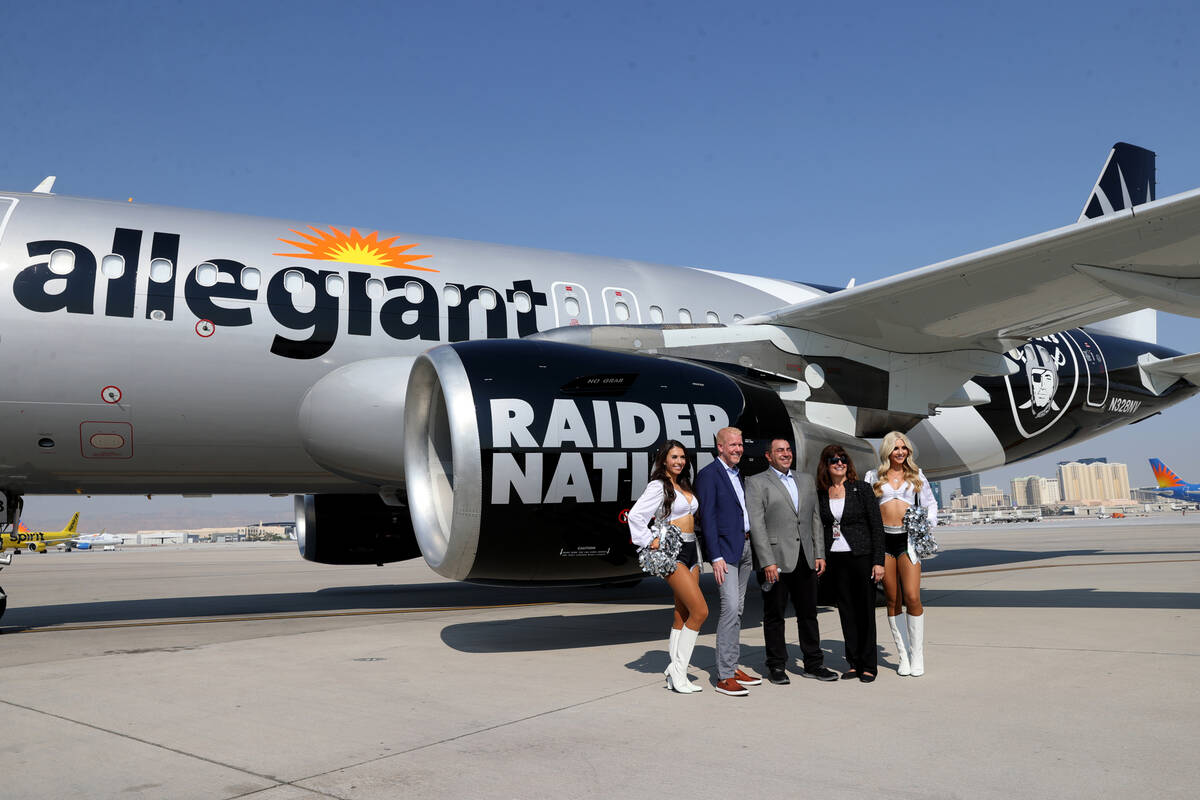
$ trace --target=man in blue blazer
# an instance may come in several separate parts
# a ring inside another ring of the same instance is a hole
[[[749,540],[750,521],[746,509],[743,478],[738,468],[744,448],[741,430],[727,426],[716,433],[717,459],[698,472],[695,485],[705,555],[711,563],[719,589],[720,607],[716,643],[718,681],[716,691],[727,695],[742,696],[749,694],[745,686],[762,684],[762,679],[739,668],[741,621],[746,590],[752,569],[752,550]]]

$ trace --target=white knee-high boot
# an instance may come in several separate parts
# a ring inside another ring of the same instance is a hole
[[[924,614],[915,617],[910,614],[908,618],[908,629],[910,637],[912,650],[911,659],[911,676],[921,676],[924,672],[923,647],[924,621]]]
[[[668,668],[667,678],[668,686],[673,690],[680,693],[689,693],[701,691],[701,687],[690,682],[687,676],[687,671],[692,653],[699,633],[686,627],[679,632],[677,644],[676,656]]]
[[[910,664],[909,655],[909,644],[906,640],[906,616],[902,611],[900,615],[887,617],[889,625],[898,654],[899,665],[897,675],[906,676],[913,674]]]
[[[678,642],[681,630],[672,628],[669,637],[668,651],[669,659],[667,668],[664,671],[664,676],[669,675],[671,665],[675,660],[677,656]]]

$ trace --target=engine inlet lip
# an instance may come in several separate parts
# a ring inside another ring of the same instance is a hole
[[[480,439],[474,399],[469,378],[458,354],[452,346],[444,345],[421,354],[413,366],[405,399],[404,428],[404,456],[405,484],[414,531],[423,556],[432,569],[449,579],[464,580],[471,573],[478,548],[482,502],[482,477]],[[443,427],[448,431],[451,463],[448,472],[440,459],[433,459],[431,434]],[[445,489],[438,481],[449,481],[449,503]]]

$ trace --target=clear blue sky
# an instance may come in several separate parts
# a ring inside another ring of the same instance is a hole
[[[625,257],[830,283],[863,282],[1075,221],[1111,143],[1123,139],[1157,151],[1159,197],[1200,186],[1200,11],[1192,4],[1021,3],[853,4],[810,10],[805,3],[613,2],[441,2],[231,2],[176,3],[49,2],[5,4],[0,20],[3,123],[0,127],[0,188],[28,190],[53,173],[60,193],[297,218]],[[1186,474],[1200,475],[1195,432],[1199,398],[1166,415],[1055,456],[984,474],[985,483],[1034,472],[1052,474],[1053,461],[1102,454],[1128,463],[1134,483],[1150,483],[1146,457],[1156,454]],[[1200,321],[1160,315],[1160,340],[1186,353],[1200,349]],[[77,502],[28,498],[27,520],[50,524]]]

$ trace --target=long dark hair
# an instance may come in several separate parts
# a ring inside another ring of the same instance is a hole
[[[829,472],[828,457],[837,456],[845,459],[847,468],[846,477],[846,482],[850,483],[859,480],[852,460],[848,454],[839,444],[829,444],[821,452],[817,469],[817,487],[821,490],[826,490],[834,483]]]
[[[664,494],[664,502],[668,511],[672,507],[675,497],[675,490],[667,470],[666,461],[668,455],[672,449],[677,448],[683,450],[686,460],[685,466],[676,480],[680,487],[690,493],[694,494],[691,481],[692,460],[683,444],[676,440],[671,439],[664,442],[657,451],[649,480],[658,480],[662,482]]]

